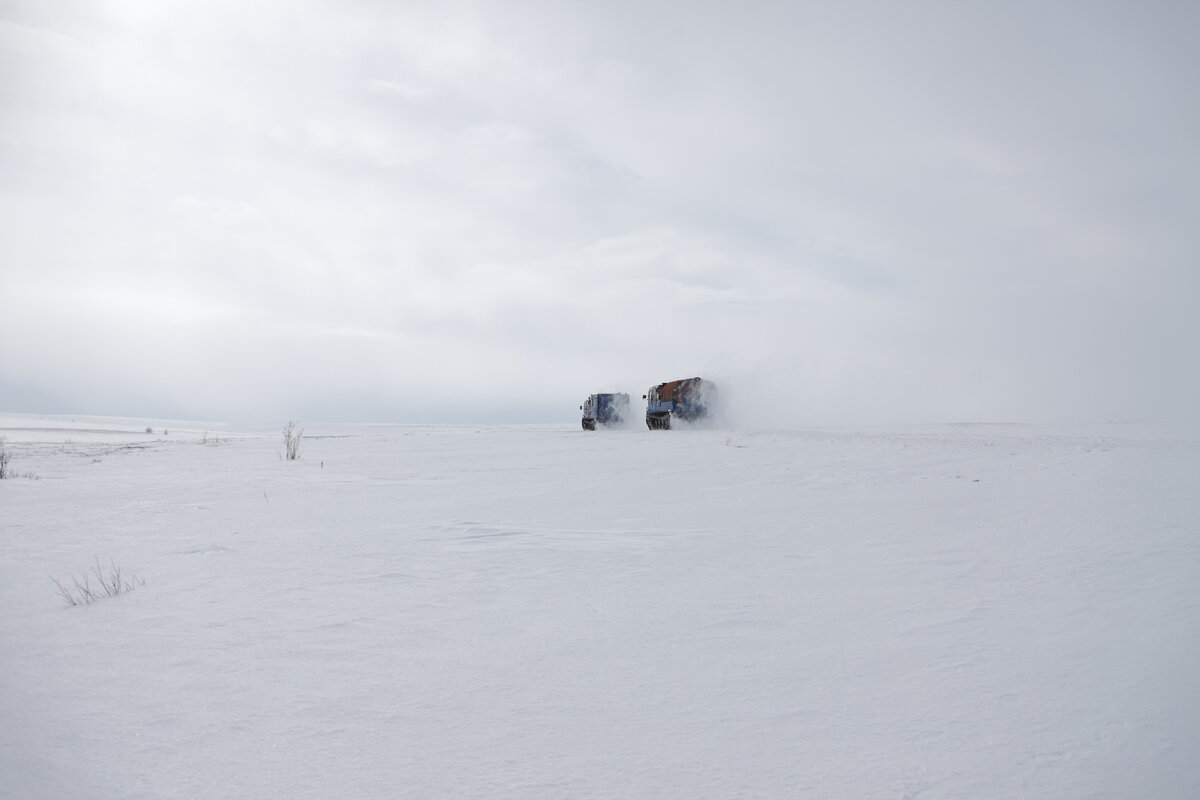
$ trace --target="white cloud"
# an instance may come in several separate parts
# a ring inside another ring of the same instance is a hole
[[[157,402],[200,415],[428,418],[569,418],[580,397],[602,386],[641,393],[644,383],[707,372],[750,386],[786,384],[803,418],[976,419],[1194,415],[1200,384],[1185,370],[1198,330],[1195,234],[1200,111],[1191,99],[1196,12],[1176,6],[1021,5],[995,10],[920,3],[706,9],[668,4],[574,7],[301,2],[297,4],[149,3],[16,3],[0,13],[0,213],[0,276],[8,308],[0,335],[22,346],[0,365],[10,404],[27,397],[73,410],[152,413]],[[187,368],[142,370],[144,362],[187,364]]]

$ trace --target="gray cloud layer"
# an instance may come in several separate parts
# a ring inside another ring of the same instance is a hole
[[[423,421],[531,421],[571,419],[583,395],[701,373],[729,385],[742,410],[770,404],[768,421],[1196,418],[1200,104],[1194,102],[1200,8],[1188,3],[816,3],[699,9],[692,4],[24,2],[0,4],[1,407],[22,411]]]

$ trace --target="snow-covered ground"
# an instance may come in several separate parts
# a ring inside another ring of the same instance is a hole
[[[0,422],[17,478],[0,484],[0,798],[917,798],[1200,798],[1200,430],[1139,425],[1074,427],[974,426],[750,432],[705,430],[583,432],[573,425],[506,427],[308,426],[300,461],[282,461],[280,430],[218,429],[191,422],[4,416]],[[142,580],[130,594],[66,608],[50,579],[82,575],[98,559]]]

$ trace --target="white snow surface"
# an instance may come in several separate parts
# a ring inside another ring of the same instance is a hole
[[[1,416],[16,479],[0,481],[0,798],[341,798],[1200,798],[1200,437],[1195,426],[1108,425],[1049,428],[990,425],[757,432],[705,430],[583,432],[575,426],[307,426],[300,461],[282,461],[280,427],[232,430],[190,422]],[[97,559],[145,582],[123,596],[67,608],[50,580],[84,574]]]

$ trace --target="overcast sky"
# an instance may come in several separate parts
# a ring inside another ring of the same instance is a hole
[[[587,393],[622,389],[639,398],[650,384],[697,374],[719,382],[746,423],[1198,419],[1200,397],[1200,2],[880,2],[767,3],[603,2],[78,2],[0,2],[0,410],[238,420],[525,422],[574,420]]]

